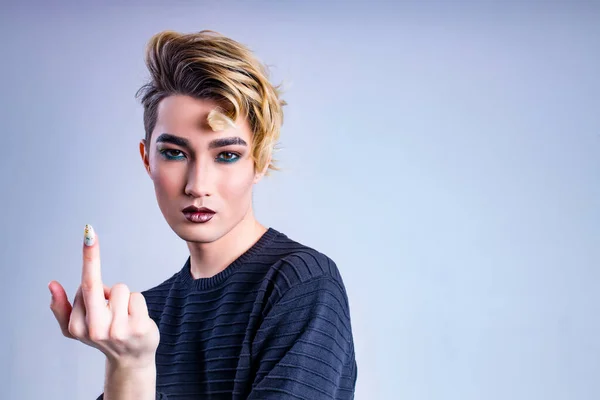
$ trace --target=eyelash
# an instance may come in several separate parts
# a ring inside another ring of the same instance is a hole
[[[229,151],[223,152],[222,152],[217,155],[220,156],[224,154],[230,155],[234,157],[233,159],[228,160],[222,159],[220,161],[218,156],[216,160],[216,161],[222,163],[232,163],[236,161],[241,157],[240,154],[234,152]]]
[[[215,161],[221,163],[232,163],[238,160],[242,156],[235,152],[230,151],[226,151],[218,154],[218,155]],[[169,149],[163,149],[159,152],[165,159],[170,160],[179,160],[185,157],[181,156],[174,156],[167,154],[174,152],[183,154],[183,152],[179,150]],[[224,154],[231,155],[235,157],[230,160],[225,160],[223,159],[219,160],[219,156]]]

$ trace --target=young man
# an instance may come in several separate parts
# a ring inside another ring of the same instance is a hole
[[[334,262],[325,255],[257,222],[252,209],[252,187],[273,167],[272,154],[283,121],[282,105],[278,90],[269,83],[265,70],[248,49],[232,40],[210,31],[188,34],[165,31],[154,36],[148,44],[146,60],[152,79],[139,90],[144,108],[145,139],[140,142],[140,155],[153,184],[160,210],[175,233],[187,242],[190,254],[182,269],[158,286],[142,293],[131,293],[123,283],[107,288],[101,281],[98,238],[90,225],[86,226],[83,249],[84,256],[82,281],[72,307],[60,283],[51,281],[52,308],[64,335],[100,349],[107,357],[104,393],[99,397],[107,400],[134,399],[353,399],[357,373],[348,301],[342,278]]]

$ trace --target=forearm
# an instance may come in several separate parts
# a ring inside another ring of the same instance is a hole
[[[156,400],[156,368],[152,363],[148,367],[132,369],[112,366],[107,360],[106,365],[106,373],[104,391],[104,400]]]

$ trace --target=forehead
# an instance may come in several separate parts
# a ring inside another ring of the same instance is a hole
[[[251,129],[246,118],[240,116],[235,122],[236,127],[229,127],[224,130],[215,132],[208,123],[208,117],[210,112],[216,109],[219,105],[216,101],[207,99],[199,99],[184,95],[172,95],[163,99],[159,104],[157,110],[157,118],[153,138],[162,133],[168,133],[179,136],[202,136],[214,138],[215,137],[236,135],[244,139],[250,144],[252,136]]]

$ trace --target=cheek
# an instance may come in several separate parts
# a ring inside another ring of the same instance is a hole
[[[219,180],[218,185],[221,196],[225,197],[229,200],[239,202],[245,202],[251,195],[253,186],[254,174],[253,170],[249,168],[236,168],[229,171]]]
[[[152,171],[151,176],[157,193],[166,196],[174,195],[178,194],[181,190],[184,174],[176,168],[168,168],[167,166],[159,164],[155,164],[154,168]]]

